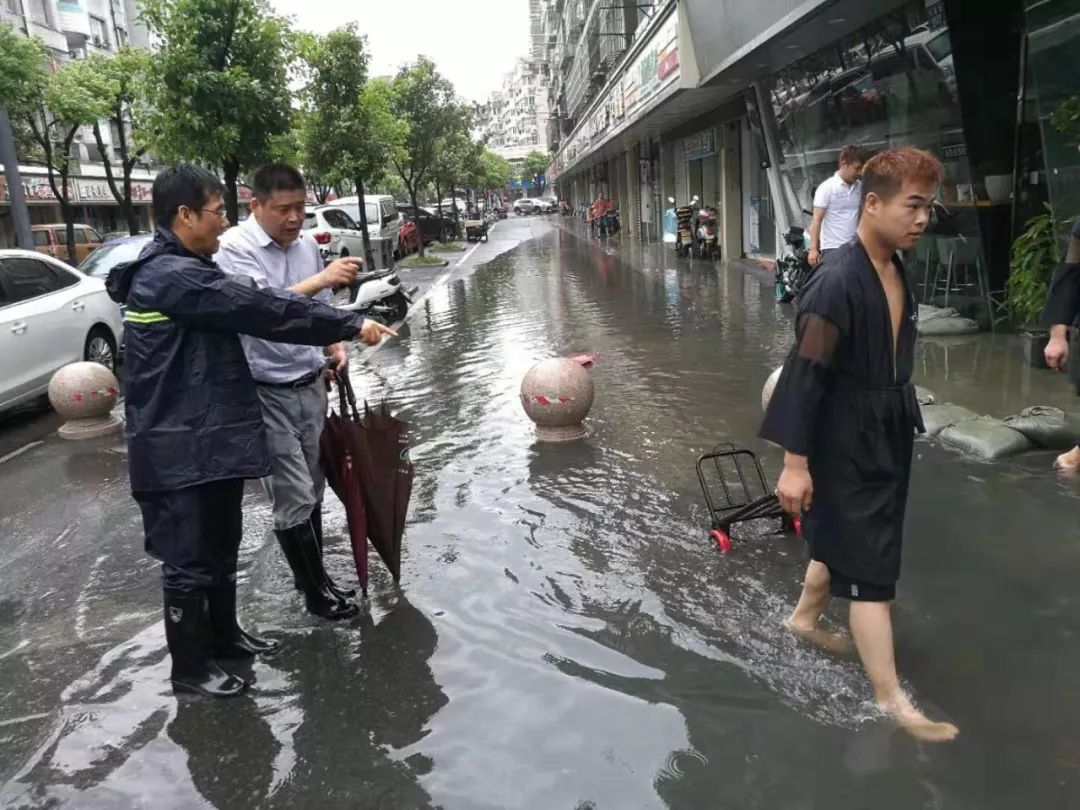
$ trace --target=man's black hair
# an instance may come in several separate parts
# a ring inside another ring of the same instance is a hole
[[[306,191],[306,185],[305,180],[301,172],[291,165],[278,163],[265,165],[256,171],[252,179],[252,192],[254,196],[261,203],[265,203],[276,191]]]
[[[158,227],[170,229],[181,205],[200,212],[210,200],[224,196],[225,190],[224,185],[214,174],[203,168],[188,163],[163,169],[155,178],[152,188],[152,203],[154,219]]]

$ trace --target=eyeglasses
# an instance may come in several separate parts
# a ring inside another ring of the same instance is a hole
[[[213,214],[214,214],[221,219],[227,219],[227,213],[224,208],[212,209],[207,209],[203,208],[198,210]]]

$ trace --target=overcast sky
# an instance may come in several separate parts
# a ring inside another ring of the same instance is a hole
[[[516,57],[528,55],[529,38],[528,0],[347,0],[331,3],[324,0],[269,0],[278,12],[293,17],[298,28],[322,34],[350,22],[356,22],[361,33],[367,36],[371,56],[370,75],[394,74],[400,65],[424,54],[434,61],[444,75],[453,82],[459,94],[469,100],[484,101],[491,91],[501,87],[503,74],[512,70]]]

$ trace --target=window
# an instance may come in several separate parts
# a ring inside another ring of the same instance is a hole
[[[90,18],[91,39],[94,45],[105,48],[109,46],[108,36],[105,21],[91,15]]]
[[[45,25],[49,25],[49,18],[47,13],[45,0],[26,0],[30,19],[35,22]]]
[[[33,232],[35,246],[40,247],[45,247],[49,246],[49,232],[46,230],[39,230]]]
[[[40,260],[23,258],[7,258],[0,267],[0,278],[7,293],[8,303],[16,303],[28,300],[57,291],[76,284],[79,280],[74,275]]]
[[[314,213],[306,213],[304,222],[302,226],[303,230],[311,230],[318,227],[317,215]]]
[[[329,209],[323,212],[323,217],[328,227],[338,229],[355,229],[354,224],[345,212],[338,210]]]

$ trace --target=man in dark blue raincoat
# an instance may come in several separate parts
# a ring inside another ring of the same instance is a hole
[[[782,507],[791,514],[803,514],[803,530],[811,556],[800,601],[786,626],[813,640],[827,640],[818,623],[832,596],[849,600],[851,632],[881,708],[919,739],[945,741],[957,736],[955,725],[929,721],[901,689],[894,658],[891,607],[900,570],[901,546],[915,431],[924,429],[911,378],[914,362],[917,311],[898,252],[911,249],[923,235],[943,172],[941,164],[927,152],[904,147],[880,153],[865,164],[860,219],[855,239],[837,250],[808,283],[799,301],[796,344],[785,363],[765,416],[760,436],[785,448],[784,469],[776,488]]]
[[[277,341],[321,346],[358,337],[371,345],[393,331],[355,314],[285,291],[261,289],[222,272],[211,259],[227,226],[221,181],[201,168],[183,165],[160,172],[153,185],[154,238],[136,261],[116,266],[107,280],[110,297],[125,306],[125,398],[130,484],[143,516],[146,552],[162,561],[166,639],[171,657],[173,689],[217,696],[239,695],[249,683],[222,670],[214,659],[273,653],[279,645],[244,632],[236,620],[236,566],[242,531],[241,504],[245,479],[268,476],[270,463],[261,408],[238,334],[248,334]]]

